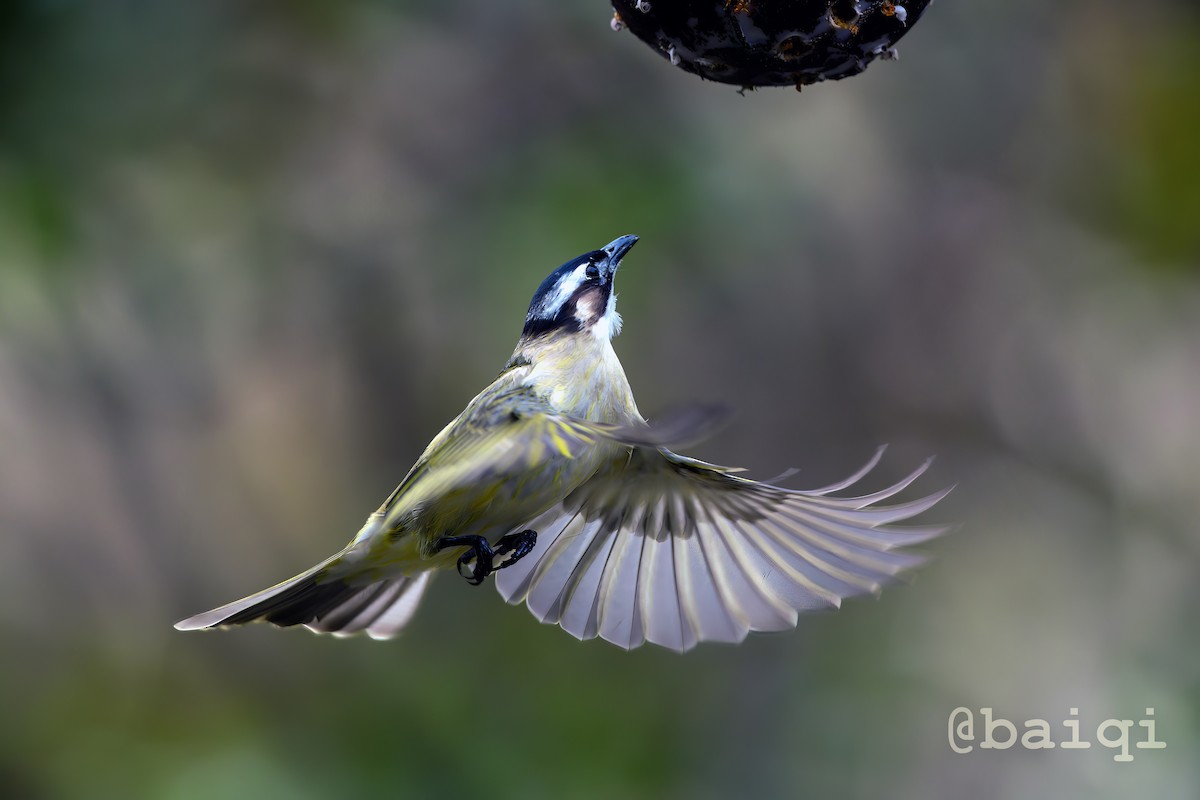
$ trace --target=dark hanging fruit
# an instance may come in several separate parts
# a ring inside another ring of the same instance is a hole
[[[792,85],[798,88],[818,81],[840,79],[861,73],[876,58],[895,58],[894,45],[917,21],[932,0],[787,0],[612,0],[614,29],[626,28],[678,67],[706,79],[746,87]]]

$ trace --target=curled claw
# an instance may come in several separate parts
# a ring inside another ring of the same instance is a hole
[[[472,585],[480,585],[493,570],[492,561],[492,553],[483,551],[477,552],[473,549],[463,554],[459,559],[457,563],[458,572]],[[473,560],[477,563],[473,569],[470,565]]]
[[[459,558],[456,565],[458,572],[470,585],[479,586],[495,571],[512,565],[530,553],[536,545],[537,535],[535,531],[527,529],[518,533],[507,534],[500,539],[494,549],[484,536],[473,535],[463,536],[443,536],[436,542],[435,551],[439,552],[448,548],[464,546],[468,548]]]
[[[501,562],[495,565],[494,569],[502,569],[512,565],[533,551],[537,541],[537,534],[535,530],[527,529],[517,533],[509,534],[501,538],[494,550],[495,556],[509,556]]]

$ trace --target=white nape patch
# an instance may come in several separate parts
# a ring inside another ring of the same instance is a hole
[[[562,307],[584,281],[584,273],[588,264],[584,264],[573,271],[561,277],[552,293],[546,295],[534,310],[529,313],[528,318],[535,318],[550,319],[556,316]]]
[[[606,341],[610,340],[621,332],[623,322],[621,316],[616,310],[616,295],[614,291],[609,296],[605,312],[590,329],[596,338]]]

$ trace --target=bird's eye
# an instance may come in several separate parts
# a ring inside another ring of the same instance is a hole
[[[599,267],[593,263],[588,265],[585,271],[585,274],[588,279],[598,279],[600,275]]]

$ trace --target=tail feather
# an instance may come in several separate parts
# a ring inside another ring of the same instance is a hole
[[[347,598],[327,613],[307,625],[309,629],[319,633],[331,633],[337,636],[347,636],[365,631],[372,639],[386,639],[394,636],[407,625],[415,613],[429,581],[432,572],[424,572],[415,576],[382,581],[360,590]]]
[[[362,632],[375,639],[386,639],[396,635],[411,619],[429,582],[429,572],[379,581],[368,585],[351,585],[340,579],[328,580],[324,572],[325,563],[285,582],[240,600],[180,621],[174,627],[180,631],[234,626],[262,620],[281,627],[304,625],[315,632],[346,636]]]

